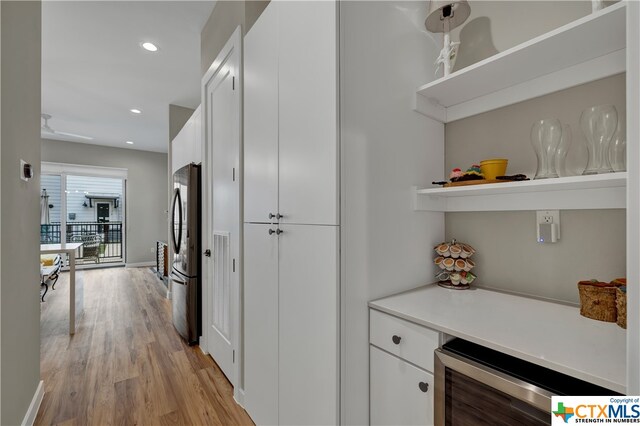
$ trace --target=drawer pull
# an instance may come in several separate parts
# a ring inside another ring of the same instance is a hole
[[[419,382],[419,388],[421,391],[426,393],[429,389],[429,384],[424,382]]]
[[[393,335],[392,338],[392,342],[397,345],[400,343],[401,339],[401,337],[397,335]]]

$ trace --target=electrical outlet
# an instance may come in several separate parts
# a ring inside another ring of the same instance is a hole
[[[553,243],[560,240],[560,215],[558,210],[548,210],[544,211],[536,211],[536,222],[537,242],[542,243]],[[545,225],[543,229],[541,233],[541,225]]]

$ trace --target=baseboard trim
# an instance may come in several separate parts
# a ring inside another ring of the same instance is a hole
[[[244,408],[244,403],[245,395],[244,390],[239,388],[239,386],[238,386],[234,388],[234,393],[233,397],[237,404]]]
[[[38,385],[27,412],[21,424],[23,426],[32,426],[34,423],[41,404],[43,399],[44,393],[44,384],[42,380],[41,380]]]
[[[149,261],[147,262],[127,263],[126,263],[125,267],[128,268],[146,267],[155,266],[157,262],[153,261]]]
[[[203,345],[203,340],[201,335],[200,340],[199,348],[201,352],[201,353],[205,355],[209,355],[209,352],[206,350],[205,349]]]

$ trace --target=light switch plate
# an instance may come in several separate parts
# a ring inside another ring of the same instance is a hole
[[[33,176],[33,169],[32,165],[21,159],[20,162],[20,178],[23,180],[28,182]]]

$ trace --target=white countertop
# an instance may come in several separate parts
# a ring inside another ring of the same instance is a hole
[[[80,242],[81,243],[74,243],[52,244],[40,244],[40,252],[44,254],[50,253],[67,252],[74,251],[84,244]]]
[[[448,290],[435,285],[428,285],[411,291],[370,302],[370,307],[427,327],[452,335],[607,388],[622,393],[626,392],[626,331],[615,324],[593,320],[580,316],[578,308],[539,300],[480,289],[462,290]]]

